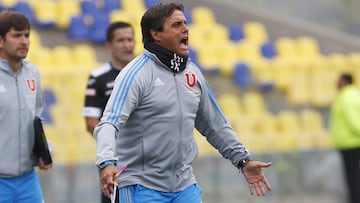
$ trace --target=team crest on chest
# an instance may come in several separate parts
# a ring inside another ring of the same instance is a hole
[[[193,87],[195,86],[197,81],[196,74],[191,72],[186,72],[184,73],[187,85],[192,88]]]
[[[36,82],[35,78],[28,78],[24,79],[26,80],[27,87],[30,92],[35,92],[36,88]]]

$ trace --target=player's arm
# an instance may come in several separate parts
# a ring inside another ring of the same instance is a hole
[[[90,134],[93,134],[93,132],[96,126],[99,122],[99,119],[96,117],[85,117],[86,126],[87,130]]]

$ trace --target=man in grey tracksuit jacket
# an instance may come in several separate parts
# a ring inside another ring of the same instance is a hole
[[[101,181],[103,192],[108,196],[113,193],[113,185],[119,184],[119,196],[120,202],[201,203],[201,191],[196,183],[191,164],[198,154],[197,145],[193,136],[194,127],[226,158],[242,171],[248,183],[251,194],[266,195],[265,187],[270,190],[270,185],[262,171],[262,167],[267,167],[272,164],[251,160],[248,152],[240,142],[219,108],[207,83],[199,68],[188,59],[188,30],[183,5],[178,3],[161,3],[149,8],[142,17],[141,24],[145,51],[128,64],[116,78],[114,88],[103,113],[101,120],[94,132],[97,142],[97,154],[96,163],[101,170]],[[119,167],[127,165],[126,170],[119,176],[116,169],[115,164]]]
[[[127,164],[128,167],[121,176],[119,186],[138,184],[160,191],[174,192],[179,191],[196,182],[191,164],[196,157],[198,152],[197,146],[193,134],[194,127],[204,134],[209,142],[220,151],[224,157],[230,159],[235,166],[250,155],[240,143],[229,124],[218,107],[208,85],[198,67],[189,61],[186,68],[183,72],[175,73],[160,62],[156,55],[146,51],[126,66],[116,79],[116,84],[100,123],[95,133],[98,144],[96,165],[108,160],[117,161],[119,166]]]
[[[32,170],[37,162],[33,154],[34,134],[34,130],[33,121],[36,116],[40,116],[43,108],[43,98],[40,86],[40,76],[38,71],[33,64],[23,60],[21,69],[15,74],[14,74],[6,60],[0,58],[0,129],[2,136],[0,136],[0,154],[1,158],[0,167],[0,177],[13,177],[21,175]]]

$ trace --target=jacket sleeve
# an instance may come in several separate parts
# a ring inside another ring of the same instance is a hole
[[[116,139],[115,141],[116,134],[119,130],[127,121],[129,117],[132,112],[137,107],[140,96],[140,87],[136,73],[137,67],[130,67],[132,68],[127,68],[121,71],[115,81],[114,88],[105,108],[103,115],[99,123],[96,127],[94,131],[94,135],[96,139],[97,143],[97,148],[96,152],[97,156],[96,161],[96,166],[103,162],[107,160],[113,160],[117,161],[117,158],[115,156],[115,147]]]
[[[360,94],[354,94],[349,97],[345,98],[343,105],[344,111],[343,110],[344,119],[346,119],[346,121],[351,131],[360,136],[360,124],[359,126],[360,120]]]
[[[246,149],[240,142],[237,137],[233,129],[223,114],[216,101],[209,86],[204,78],[200,78],[201,90],[201,98],[195,122],[195,127],[202,135],[206,137],[207,141],[213,146],[221,153],[224,158],[231,160],[232,164],[237,167],[240,160],[247,158],[251,155],[249,153]]]

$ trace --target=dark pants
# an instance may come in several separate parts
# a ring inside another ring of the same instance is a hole
[[[341,150],[342,159],[343,159],[346,178],[346,181],[349,194],[349,203],[360,203],[360,173],[360,149],[351,149],[349,150]]]

